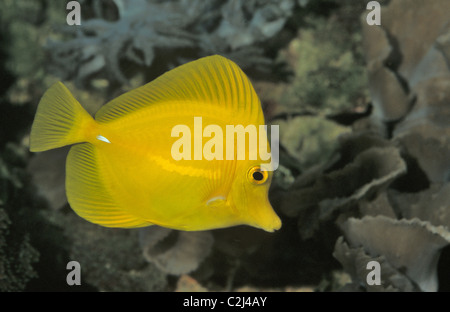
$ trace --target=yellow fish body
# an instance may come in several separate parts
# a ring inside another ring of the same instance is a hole
[[[264,125],[264,118],[259,100],[249,80],[236,64],[221,56],[209,56],[175,68],[149,83],[124,94],[107,103],[95,114],[95,118],[88,114],[62,83],[57,83],[48,89],[40,101],[32,127],[30,138],[30,151],[37,152],[73,144],[68,155],[66,165],[66,191],[69,204],[78,215],[91,222],[104,226],[129,228],[156,225],[182,230],[192,231],[213,229],[245,224],[271,232],[281,227],[281,222],[269,203],[268,194],[272,173],[261,168],[261,159],[250,160],[248,151],[245,159],[206,159],[197,155],[189,159],[176,160],[173,156],[174,145],[182,134],[173,132],[175,126],[180,125],[196,130],[195,118],[201,117],[202,126],[215,125],[225,130],[228,125]],[[192,143],[193,154],[199,151],[194,142],[198,137],[198,133],[183,139]],[[183,149],[187,145],[178,150],[184,153],[190,152]],[[203,136],[203,143],[209,140]]]

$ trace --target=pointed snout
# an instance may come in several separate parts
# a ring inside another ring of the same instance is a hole
[[[249,225],[259,228],[268,232],[273,232],[281,228],[282,223],[280,219],[273,209],[268,201],[262,205],[256,205],[250,215],[252,220],[249,220]]]

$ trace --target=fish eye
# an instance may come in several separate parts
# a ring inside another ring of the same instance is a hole
[[[248,180],[254,184],[262,184],[267,181],[268,177],[268,173],[265,169],[264,171],[260,166],[255,166],[251,168],[250,168],[247,175]]]

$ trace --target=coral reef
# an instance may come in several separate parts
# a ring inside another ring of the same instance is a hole
[[[12,105],[5,100],[7,91],[12,84],[13,75],[6,65],[5,60],[7,53],[4,48],[8,39],[2,26],[0,30],[0,69],[3,75],[0,91],[0,107],[2,111],[0,119],[0,215],[0,291],[21,291],[25,289],[30,280],[37,277],[37,273],[34,267],[35,263],[39,261],[39,253],[30,241],[30,233],[24,229],[31,224],[23,219],[26,213],[22,209],[29,209],[33,206],[29,190],[29,185],[26,181],[26,173],[24,168],[26,164],[26,154],[25,147],[17,142],[23,132],[23,126],[28,122],[25,110],[12,108]],[[8,126],[7,119],[17,120],[17,124],[13,126]],[[29,220],[33,220],[35,213],[29,214]]]
[[[300,166],[302,171],[290,186],[276,189],[280,209],[285,215],[296,219],[301,237],[305,240],[329,233],[336,236],[334,226],[344,235],[337,239],[333,254],[353,280],[341,290],[388,291],[435,291],[439,290],[438,265],[442,250],[448,245],[449,232],[448,205],[446,194],[449,167],[448,120],[447,107],[449,99],[448,85],[449,67],[447,47],[450,19],[441,9],[450,3],[435,1],[432,6],[419,1],[400,1],[393,1],[382,9],[382,26],[371,26],[366,23],[366,13],[361,16],[364,54],[367,66],[369,98],[373,107],[369,114],[360,114],[350,123],[351,131],[340,136],[332,154],[312,166]],[[368,274],[367,262],[377,260],[381,265],[381,285],[370,285],[365,281]],[[312,136],[298,126],[297,140],[281,140],[281,144],[288,144],[286,151],[299,160],[305,155],[304,151],[294,148],[304,135]],[[274,110],[297,114],[285,104]],[[419,41],[410,36],[412,29],[417,36],[427,38]],[[294,102],[293,107],[298,110],[301,105],[295,105],[295,96],[289,95],[289,100]],[[313,109],[302,109],[310,114],[316,114]],[[351,100],[349,105],[355,105],[357,101]],[[326,109],[332,109],[332,105],[328,104]],[[341,122],[340,118],[330,119]],[[420,27],[417,20],[423,21]]]
[[[22,235],[13,229],[11,234],[12,223],[5,210],[0,208],[0,291],[19,291],[25,289],[26,286],[30,279],[37,277],[36,272],[33,267],[33,264],[38,261],[38,252],[31,246],[29,236],[27,235]]]
[[[392,290],[403,291],[434,291],[438,290],[437,265],[442,249],[450,243],[450,233],[446,227],[440,226],[433,226],[430,222],[422,221],[416,218],[398,220],[385,216],[379,215],[375,217],[365,216],[361,219],[350,218],[342,225],[344,235],[350,246],[346,244],[342,238],[337,241],[334,255],[344,266],[347,271],[351,272],[352,284],[345,286],[357,289],[362,285],[367,285],[367,264],[370,259],[380,261],[382,285],[365,286],[368,291]],[[368,260],[364,262],[361,258]],[[391,238],[386,240],[386,236]]]
[[[367,94],[365,68],[362,62],[361,33],[356,33],[348,40],[348,34],[340,27],[336,27],[336,22],[332,19],[309,19],[306,28],[299,30],[296,38],[290,42],[286,50],[282,51],[281,55],[293,69],[295,74],[292,81],[286,88],[285,92],[280,100],[281,111],[290,113],[301,112],[308,112],[325,115],[330,115],[353,109],[366,104]]]
[[[65,2],[46,0],[5,0],[0,2],[0,68],[3,74],[0,88],[0,291],[36,290],[93,291],[218,291],[226,290],[331,291],[439,291],[449,290],[450,192],[449,104],[450,98],[450,1],[382,0],[381,26],[367,25],[366,0],[249,0],[206,1],[198,0],[79,0],[82,10],[82,26],[67,26]],[[124,91],[142,84],[177,65],[209,54],[221,54],[236,61],[251,78],[262,103],[267,123],[280,126],[280,167],[274,174],[269,199],[284,223],[280,231],[269,233],[243,226],[204,232],[183,232],[157,227],[130,230],[103,228],[82,220],[68,207],[64,187],[65,148],[34,155],[28,153],[28,133],[39,98],[54,81],[63,79],[90,113],[94,113],[101,105]],[[81,264],[82,286],[68,286],[66,264],[73,259]],[[369,261],[378,261],[381,284],[368,284]]]
[[[49,211],[47,217],[53,223],[63,227],[68,251],[67,261],[74,260],[80,263],[82,272],[82,283],[88,284],[91,288],[100,291],[161,291],[166,289],[167,285],[166,275],[151,264],[146,262],[142,256],[139,244],[138,232],[136,230],[110,229],[88,223],[73,214],[69,216],[53,211]]]
[[[323,222],[334,216],[334,212],[338,211],[342,212],[364,199],[384,189],[396,178],[406,172],[406,166],[396,147],[372,147],[351,156],[351,162],[341,164],[343,168],[335,168],[330,172],[319,175],[312,181],[305,175],[300,176],[292,185],[283,201],[282,210],[287,216],[299,216],[299,229],[303,238],[310,238],[319,227],[318,223]]]
[[[383,284],[378,289],[409,291],[413,290],[438,291],[437,266],[442,249],[448,245],[450,234],[447,214],[448,206],[444,195],[447,188],[449,146],[447,137],[448,127],[448,115],[447,110],[449,95],[448,81],[450,72],[448,56],[444,48],[447,44],[450,18],[444,12],[450,8],[447,1],[437,1],[427,4],[420,1],[392,1],[382,12],[382,27],[371,27],[363,22],[363,26],[371,96],[374,107],[372,122],[385,125],[385,133],[391,133],[392,139],[404,157],[410,159],[407,176],[410,181],[392,185],[395,191],[388,189],[381,199],[385,210],[393,209],[389,216],[365,217],[340,222],[347,245],[342,239],[337,242],[335,255],[348,271],[352,273],[353,285],[363,285],[366,290],[376,289],[364,283],[364,261],[360,262],[361,257],[382,257],[382,272],[390,272],[382,278]],[[416,178],[424,180],[419,193],[411,193],[418,189],[414,185]],[[414,175],[411,159],[415,162],[423,175]],[[411,37],[411,32],[423,39],[419,42]]]
[[[127,62],[148,69],[156,60],[164,62],[167,70],[169,65],[177,65],[187,60],[213,54],[220,54],[234,60],[243,67],[257,67],[263,69],[272,63],[265,55],[262,44],[280,31],[291,14],[294,4],[294,0],[270,1],[255,0],[249,1],[236,0],[230,1],[207,1],[195,0],[191,1],[175,0],[169,1],[139,0],[113,0],[108,2],[106,7],[97,4],[92,7],[92,18],[83,20],[82,27],[67,27],[66,31],[71,38],[67,40],[52,40],[46,45],[52,60],[51,70],[62,79],[74,79],[78,85],[87,85],[93,76],[106,78],[111,82],[128,83],[128,78],[120,63]],[[83,10],[87,11],[89,5],[86,1],[82,3]],[[116,14],[110,13],[112,9]]]
[[[148,261],[155,264],[161,270],[170,274],[178,275],[190,273],[198,268],[199,266],[210,253],[214,240],[212,235],[209,231],[201,232],[182,232],[156,226],[140,229],[140,240],[143,251],[144,258]]]

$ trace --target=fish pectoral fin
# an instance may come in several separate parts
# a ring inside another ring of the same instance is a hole
[[[66,190],[69,203],[72,209],[81,217],[91,222],[107,227],[111,227],[130,228],[148,226],[154,224],[128,212],[117,205],[110,193],[105,186],[105,182],[108,178],[106,171],[102,169],[102,162],[96,147],[90,143],[83,143],[72,147],[67,158],[66,171]]]

